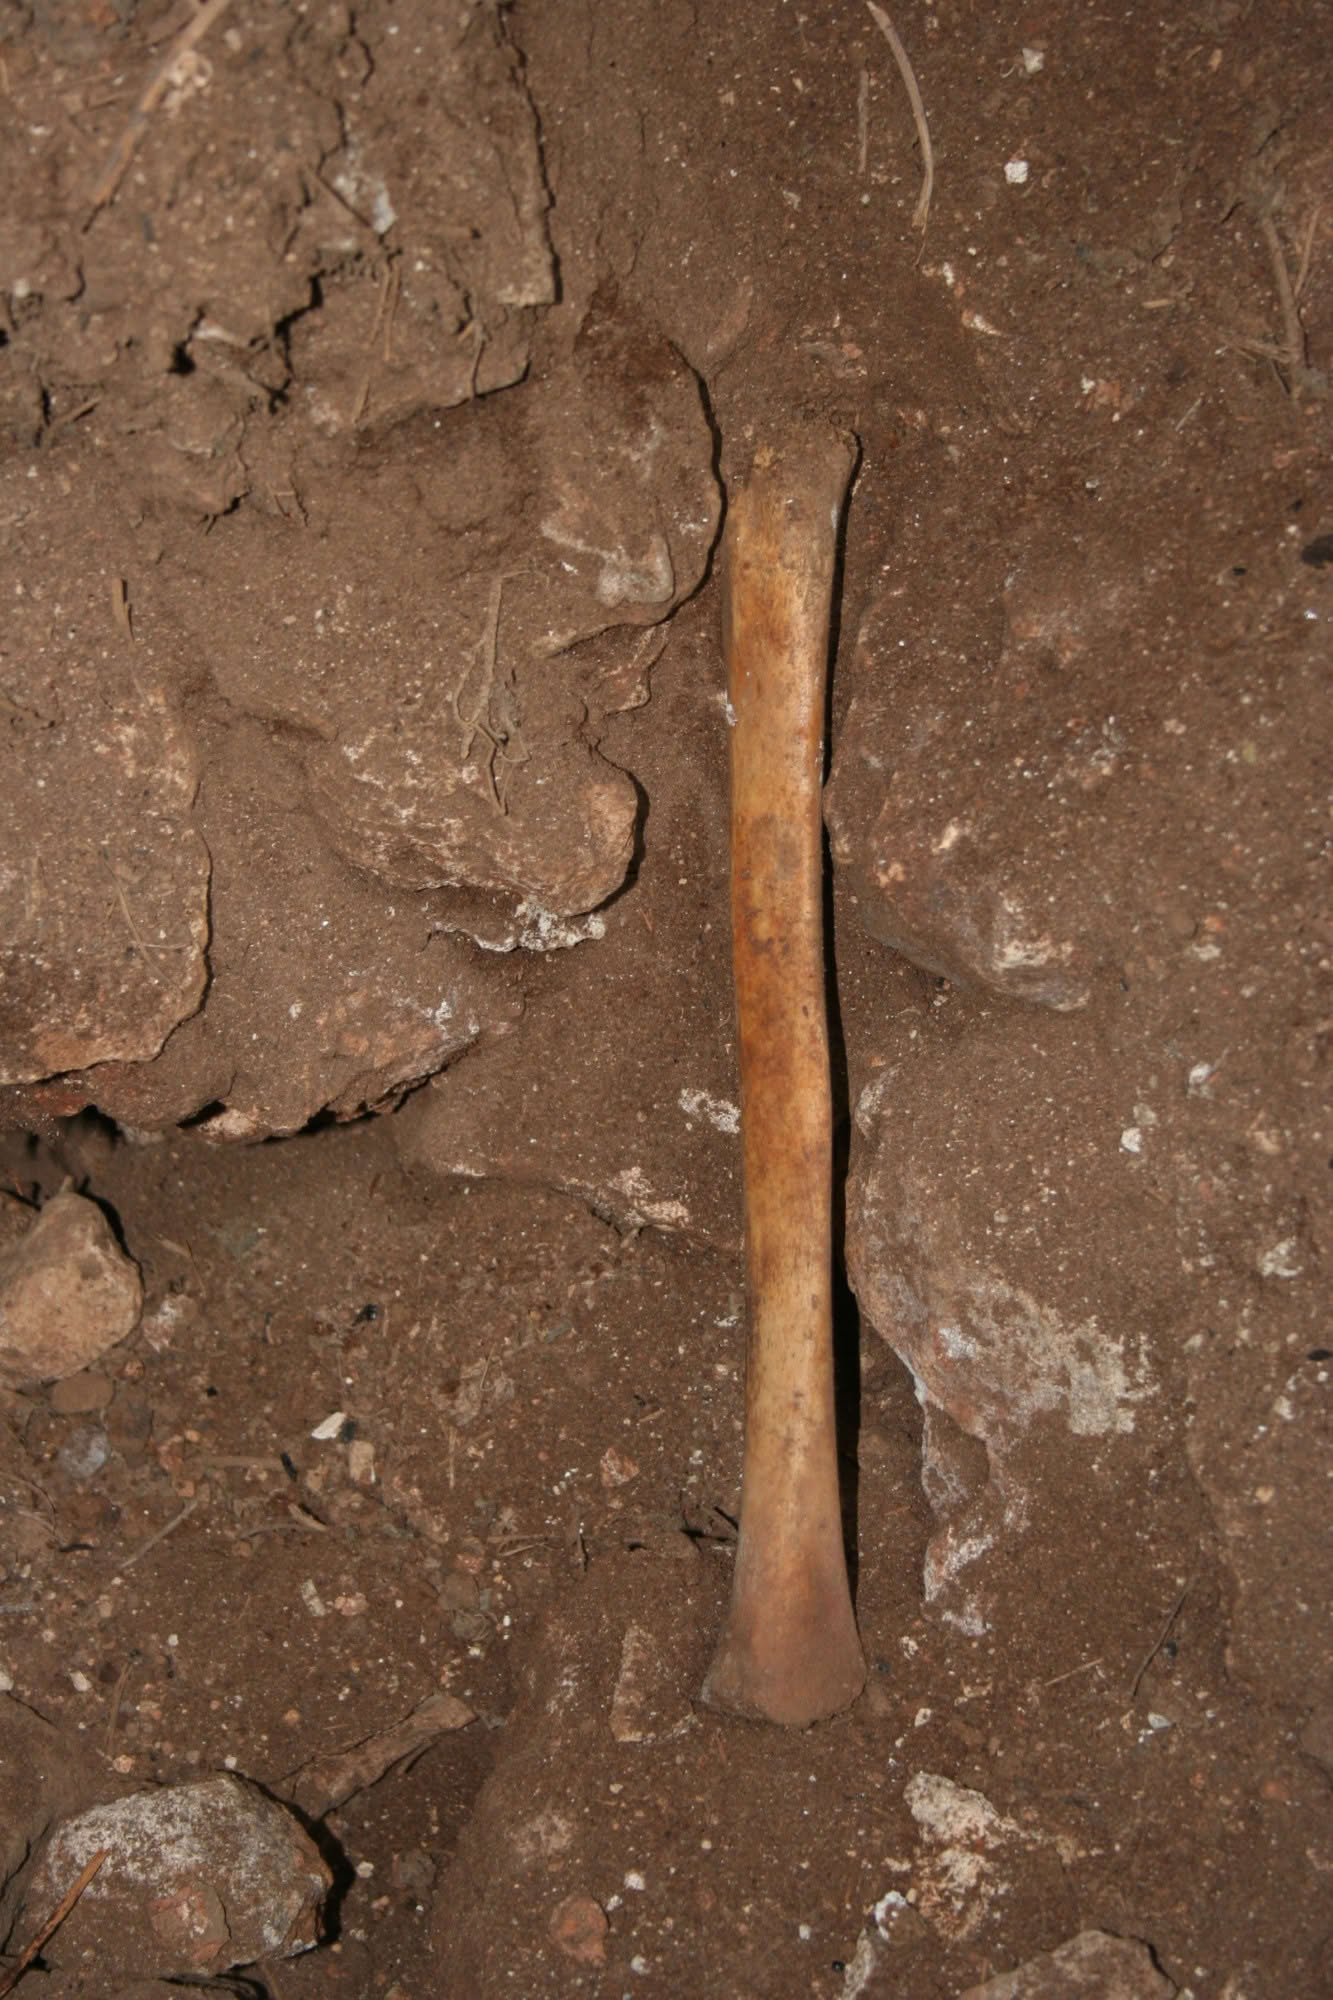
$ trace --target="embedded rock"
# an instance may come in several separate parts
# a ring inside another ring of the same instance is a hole
[[[1119,1486],[1141,1478],[1162,1420],[1161,1380],[1175,1364],[1168,1346],[1184,1286],[1169,1243],[1161,1243],[1151,1194],[1119,1145],[1119,1121],[1105,1114],[1100,1077],[1072,1020],[1038,1013],[1014,1036],[1004,1015],[984,1016],[949,1047],[917,1032],[862,1092],[855,1116],[864,1147],[848,1186],[847,1266],[863,1312],[911,1370],[924,1413],[923,1483],[938,1524],[926,1557],[926,1597],[951,1621],[976,1634],[988,1626],[995,1608],[993,1566],[1002,1543],[1011,1593],[1014,1563],[1040,1565],[1085,1508],[1094,1465]],[[1116,1179],[1115,1202],[1107,1200],[1107,1177]]]
[[[660,1228],[732,1250],[740,1244],[739,1100],[732,1055],[716,1034],[718,967],[710,961],[721,942],[692,951],[691,978],[680,977],[680,958],[663,954],[633,910],[620,905],[598,924],[599,975],[611,990],[635,995],[636,1019],[652,1021],[653,1033],[590,1039],[585,1030],[586,986],[550,981],[525,1014],[521,1032],[503,1039],[495,1033],[465,1061],[435,1076],[394,1121],[394,1140],[405,1163],[445,1178],[498,1179],[520,1186],[558,1188],[623,1229]]]
[[[1327,961],[1318,884],[1318,737],[1307,721],[1326,704],[1324,662],[1313,637],[1278,669],[1261,647],[1239,646],[1231,613],[1179,634],[1172,580],[1192,557],[1189,528],[1156,513],[1141,547],[1054,519],[1020,530],[1008,546],[942,547],[905,534],[896,597],[882,596],[860,628],[857,685],[830,789],[829,818],[844,889],[869,931],[970,990],[934,991],[871,1050],[848,1195],[848,1262],[864,1312],[913,1372],[924,1411],[924,1482],[938,1523],[925,1566],[930,1601],[972,1633],[999,1621],[1019,1649],[1029,1640],[1004,1604],[1082,1570],[1108,1516],[1139,1519],[1154,1494],[1154,1551],[1136,1569],[1140,1589],[1165,1610],[1197,1564],[1186,1544],[1203,1502],[1230,1574],[1229,1663],[1300,1704],[1321,1673],[1313,1610],[1328,1591],[1327,1544],[1319,1538],[1312,1437],[1326,1345],[1317,1304],[1333,1206],[1319,1106],[1328,1027],[1317,983]],[[1077,1606],[1089,1658],[1108,1649],[1133,1672],[1137,1608],[1120,1572]],[[1165,646],[1171,672],[1117,679],[1124,651],[1156,657]]]
[[[519,380],[528,366],[535,309],[555,300],[555,271],[545,222],[549,201],[543,177],[534,112],[498,5],[429,10],[401,35],[358,15],[359,63],[342,62],[336,95],[343,115],[343,141],[322,164],[320,180],[333,192],[302,215],[299,239],[323,277],[319,309],[295,322],[292,354],[308,412],[328,432],[397,422],[421,407],[449,407]],[[396,261],[366,272],[363,260],[382,246]],[[418,96],[421,76],[430,77],[429,103]]]
[[[294,1816],[251,1784],[225,1774],[193,1783],[160,1788],[89,1809],[56,1827],[24,1887],[29,1916],[47,1915],[96,1853],[105,1849],[107,1857],[43,1953],[53,1968],[73,1968],[95,1956],[103,1981],[142,1976],[198,1978],[262,1959],[294,1956],[315,1944],[331,1873]]]
[[[395,1106],[409,1090],[482,1040],[509,1032],[522,1012],[521,998],[502,964],[482,961],[455,937],[431,936],[420,908],[343,865],[327,848],[309,814],[295,808],[292,765],[256,725],[240,722],[207,738],[211,782],[199,818],[214,864],[214,969],[206,1009],[184,1025],[154,1065],[107,1065],[78,1081],[86,1095],[124,1126],[143,1133],[204,1114],[200,1126],[211,1138],[252,1140],[299,1131],[321,1112],[343,1121]]]
[[[671,348],[603,303],[594,308],[566,360],[535,399],[515,398],[452,418],[439,435],[400,452],[375,478],[376,530],[329,552],[337,578],[308,574],[291,608],[300,638],[260,690],[250,660],[222,675],[259,712],[278,713],[314,735],[306,756],[312,804],[331,842],[347,860],[397,887],[487,889],[561,919],[591,911],[622,886],[632,858],[640,805],[630,778],[599,756],[584,725],[608,669],[570,654],[613,627],[647,628],[664,620],[701,581],[720,511],[698,381]],[[377,580],[383,546],[420,543],[420,588],[409,603],[386,601]],[[458,519],[454,452],[486,464],[471,519]],[[631,662],[636,642],[618,649]]]
[[[144,1298],[138,1267],[122,1252],[100,1207],[79,1195],[68,1191],[50,1199],[25,1235],[0,1257],[0,1381],[11,1386],[65,1378],[85,1368],[126,1337],[138,1323]]]
[[[207,977],[209,856],[190,819],[199,777],[195,748],[167,682],[135,656],[130,635],[118,618],[120,571],[94,546],[85,565],[53,554],[70,503],[61,495],[58,469],[46,459],[34,481],[12,457],[0,471],[0,508],[16,518],[23,551],[15,586],[6,593],[4,728],[0,738],[0,1084],[20,1083],[106,1061],[148,1061],[158,1053],[175,1027],[199,1008]]]
[[[918,1829],[918,1847],[913,1869],[916,1907],[926,1922],[943,1937],[958,1942],[985,1928],[994,1906],[1018,1894],[1020,1876],[1030,1893],[1039,1881],[1052,1901],[1061,1894],[1060,1872],[1054,1853],[1045,1838],[999,1812],[986,1796],[937,1773],[921,1771],[908,1781],[903,1794]],[[904,1898],[887,1898],[875,1910],[881,1934],[892,1935]]]
[[[1138,1940],[1090,1930],[1084,1931],[1053,1950],[1028,1961],[1013,1971],[998,1975],[961,1993],[960,2000],[1171,2000],[1179,1988],[1156,1967],[1151,1950]]]
[[[984,576],[994,608],[979,604],[976,578],[942,579],[937,567],[918,566],[870,605],[856,639],[852,701],[836,754],[827,803],[833,857],[846,872],[867,930],[929,973],[1064,1012],[1084,1007],[1097,986],[1108,989],[1145,922],[1161,914],[1206,945],[1199,918],[1187,920],[1180,893],[1177,826],[1207,727],[1219,725],[1207,695],[1165,679],[1151,707],[1116,704],[1117,664],[1127,644],[1156,645],[1171,622],[1171,560],[1165,550],[1147,554],[1137,569],[1122,545],[1084,536],[1071,540],[1056,526],[1009,548],[1004,573]],[[1104,838],[1108,821],[1134,825],[1138,866],[1131,881],[1120,879],[1121,844]]]

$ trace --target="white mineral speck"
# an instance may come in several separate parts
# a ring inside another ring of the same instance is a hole
[[[1289,1237],[1281,1240],[1258,1257],[1257,1266],[1260,1275],[1267,1278],[1294,1279],[1300,1275],[1302,1267],[1298,1259],[1298,1238]]]
[[[687,1118],[703,1117],[719,1131],[734,1135],[739,1129],[739,1108],[728,1100],[716,1097],[704,1090],[685,1087],[680,1091],[678,1099],[679,1107]]]

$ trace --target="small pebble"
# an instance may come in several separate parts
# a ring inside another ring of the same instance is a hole
[[[558,1950],[577,1963],[599,1965],[605,1962],[606,1951],[605,1940],[609,1926],[605,1910],[592,1898],[585,1895],[571,1895],[557,1905],[550,1919],[550,1935]]]
[[[53,1383],[49,1393],[50,1405],[53,1411],[62,1415],[86,1414],[104,1409],[112,1400],[113,1384],[104,1374],[81,1372]]]
[[[57,1454],[57,1462],[62,1471],[70,1478],[81,1483],[88,1481],[105,1465],[110,1455],[111,1447],[108,1435],[101,1427],[81,1426],[71,1434]]]
[[[639,1476],[640,1469],[637,1463],[612,1445],[603,1454],[599,1462],[599,1474],[602,1485],[609,1490],[629,1483]]]

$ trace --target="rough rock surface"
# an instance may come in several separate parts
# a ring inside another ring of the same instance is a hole
[[[719,499],[711,468],[711,442],[695,378],[664,341],[616,319],[605,303],[589,312],[567,364],[530,411],[513,395],[453,421],[444,440],[427,435],[383,465],[366,502],[376,532],[337,535],[291,597],[295,641],[285,661],[268,659],[239,631],[217,669],[229,696],[312,738],[306,758],[315,809],[337,847],[353,863],[404,889],[461,886],[502,891],[562,918],[592,909],[622,885],[632,857],[639,802],[629,778],[594,754],[582,730],[591,694],[586,675],[552,663],[610,627],[658,624],[700,581],[717,526]],[[405,536],[421,543],[421,588],[411,603],[392,600],[376,580]],[[460,457],[485,477],[469,480],[462,514],[456,499]]]
[[[433,1173],[561,1189],[625,1228],[662,1227],[719,1245],[739,1242],[738,1100],[726,917],[727,828],[725,738],[715,633],[691,605],[672,626],[671,664],[655,677],[653,705],[666,724],[673,753],[662,758],[651,741],[636,749],[632,715],[611,717],[610,755],[634,749],[636,774],[653,801],[648,840],[682,900],[682,921],[661,932],[632,893],[585,920],[530,922],[523,958],[529,967],[522,1031],[486,1046],[433,1080],[394,1120],[394,1137],[404,1159]],[[593,977],[620,1025],[614,1034],[589,1034],[586,982]],[[480,912],[467,921],[480,931]]]
[[[713,440],[696,377],[671,345],[606,288],[554,338],[541,329],[557,292],[535,118],[499,8],[486,3],[414,26],[373,4],[354,19],[336,7],[292,30],[266,14],[179,57],[156,125],[142,133],[125,184],[159,223],[113,256],[110,205],[125,188],[66,152],[53,156],[42,202],[0,223],[0,323],[11,424],[0,474],[7,602],[0,749],[0,1077],[8,1119],[43,1124],[92,1102],[140,1134],[202,1115],[215,1135],[255,1139],[386,1106],[522,1011],[521,979],[478,962],[465,941],[538,948],[620,888],[633,864],[643,803],[629,775],[597,752],[607,719],[645,702],[659,626],[700,583],[719,523]],[[180,118],[209,169],[179,186],[159,137]],[[281,100],[281,149],[246,144],[246,119]],[[87,60],[81,37],[64,26],[47,58]],[[518,387],[540,345],[542,384]],[[428,68],[429,101],[410,85]]]
[[[522,1013],[521,996],[496,962],[482,959],[459,938],[429,929],[415,903],[339,862],[300,803],[299,779],[282,747],[255,721],[202,731],[210,772],[197,815],[213,861],[212,911],[217,944],[207,1005],[178,1031],[155,1063],[102,1065],[93,1075],[51,1087],[94,1095],[100,1108],[130,1130],[147,1133],[195,1116],[212,1137],[255,1138],[298,1131],[323,1110],[342,1120],[396,1104],[410,1087],[486,1036],[504,1036]]]
[[[1232,1642],[1234,1665],[1300,1697],[1317,1679],[1313,1608],[1325,1595],[1326,1564],[1307,1478],[1286,1456],[1289,1439],[1311,1423],[1320,1385],[1318,1307],[1308,1279],[1298,1184],[1317,1136],[1314,1102],[1306,1131],[1269,1132],[1261,1069],[1225,1089],[1191,1039],[1150,1030],[1148,1062],[1131,998],[1092,1017],[1034,1011],[1020,1040],[1006,1010],[941,1002],[886,1060],[856,1107],[862,1150],[848,1189],[848,1263],[863,1311],[913,1371],[924,1416],[922,1481],[938,1523],[926,1563],[926,1597],[967,1631],[984,1629],[1001,1582],[1007,1592],[1052,1588],[1048,1550],[1078,1520],[1090,1559],[1104,1505],[1124,1524],[1174,1486],[1190,1520],[1181,1455],[1213,1507],[1239,1591]],[[1163,1520],[1137,1587],[1166,1602],[1189,1571]],[[1106,1583],[1098,1648],[1132,1596],[1131,1563]],[[1225,1415],[1239,1393],[1254,1414],[1255,1432],[1243,1448]],[[1223,1257],[1214,1248],[1222,1204],[1246,1249]],[[1072,1241],[1065,1218],[1097,1214],[1097,1230]],[[1280,1566],[1264,1556],[1274,1534],[1288,1551]],[[1106,1078],[1119,1077],[1120,1103],[1107,1096]],[[941,1114],[946,1075],[953,1108]]]
[[[424,406],[447,407],[518,380],[529,363],[533,313],[557,295],[546,223],[549,200],[541,169],[534,116],[500,9],[484,6],[434,11],[401,32],[388,7],[373,2],[353,18],[333,9],[295,38],[295,61],[309,63],[322,83],[333,71],[342,118],[341,142],[323,158],[298,225],[297,252],[322,273],[321,310],[297,322],[291,360],[313,417],[332,432],[366,421],[392,422]],[[388,240],[393,259],[375,274],[361,260]],[[430,78],[429,98],[420,94],[421,77]]]
[[[298,374],[303,415],[326,432],[456,403],[519,379],[529,359],[533,312],[555,296],[534,114],[497,6],[484,5],[425,18],[400,37],[391,10],[374,0],[364,9],[329,8],[293,24],[257,8],[237,34],[213,36],[179,63],[157,125],[133,158],[129,187],[153,228],[121,237],[108,202],[95,211],[90,196],[105,187],[106,155],[91,133],[81,147],[46,146],[40,200],[5,217],[0,235],[4,289],[24,303],[17,359],[32,378],[63,394],[73,360],[98,398],[98,430],[139,499],[214,517],[254,490],[277,512],[292,455],[267,437],[270,401]],[[86,63],[74,20],[52,16],[53,59]],[[166,136],[180,121],[207,172],[182,172]],[[410,81],[429,69],[436,140],[420,139],[422,104]],[[282,145],[257,145],[256,134],[281,130]]]
[[[1233,706],[1215,665],[1230,605],[1219,604],[1212,630],[1179,631],[1175,579],[1192,557],[1183,524],[1145,513],[1133,545],[1089,529],[1029,528],[955,578],[956,548],[929,564],[908,530],[906,579],[877,594],[860,625],[854,668],[854,694],[829,787],[828,814],[834,861],[845,868],[867,929],[928,972],[1062,1010],[1081,1008],[1160,932],[1204,961],[1216,953],[1250,855],[1267,849],[1278,812],[1263,741],[1275,714],[1313,702],[1319,669],[1314,631],[1300,635],[1301,664],[1269,678],[1257,660],[1246,703]],[[1267,618],[1292,617],[1309,589],[1293,545],[1273,567]],[[1230,810],[1208,818],[1191,809],[1201,775],[1221,766],[1230,778]],[[1130,691],[1121,663],[1169,646],[1178,670]],[[1318,747],[1309,743],[1302,773],[1289,772],[1313,839]],[[1111,825],[1135,827],[1137,868],[1128,878]],[[1298,871],[1266,892],[1302,898],[1309,888]],[[929,623],[929,639],[904,638]]]
[[[1152,1195],[1119,1147],[1120,1128],[1085,1083],[1078,1023],[1041,1012],[1018,1049],[1000,1017],[916,1031],[861,1095],[856,1122],[869,1143],[849,1190],[847,1261],[862,1309],[912,1370],[925,1415],[923,1483],[939,1524],[926,1565],[926,1597],[967,1630],[981,1631],[988,1616],[985,1558],[998,1542],[1022,1539],[1038,1511],[1081,1509],[1099,1471],[1133,1490],[1132,1463],[1152,1463],[1180,1368],[1174,1345],[1188,1290],[1169,1243],[1160,1237]],[[1061,1239],[1060,1217],[1092,1200],[1108,1172],[1118,1171],[1125,1186],[1099,1241],[1075,1254]],[[952,1115],[940,1116],[938,1080],[945,1065],[957,1095]],[[1004,1116],[978,1122],[971,1105],[1004,1106]]]
[[[859,635],[856,684],[829,798],[834,850],[860,921],[946,985],[922,1021],[878,1042],[856,1112],[861,1139],[849,1184],[848,1266],[865,1312],[913,1370],[925,1414],[923,1481],[940,1526],[927,1562],[927,1596],[974,1632],[985,1623],[989,1552],[1006,1543],[1033,1591],[1047,1538],[1037,1520],[1086,1514],[1086,1483],[1110,1477],[1122,1513],[1161,1463],[1186,1458],[1216,1520],[1238,1587],[1233,1663],[1300,1697],[1312,1674],[1310,1607],[1327,1591],[1327,1561],[1310,1526],[1312,1459],[1286,1455],[1295,1428],[1311,1425],[1321,1344],[1315,1277],[1329,1221],[1317,1077],[1325,1045],[1317,994],[1323,945],[1314,874],[1317,744],[1283,752],[1280,790],[1266,748],[1272,732],[1317,705],[1317,661],[1300,623],[1281,675],[1242,636],[1227,602],[1187,638],[1172,677],[1118,684],[1115,661],[1175,630],[1171,580],[1191,554],[1181,526],[1160,509],[1138,524],[1134,561],[1090,531],[1074,543],[1059,523],[1024,528],[969,575],[956,548],[940,552],[958,588],[927,652],[898,648],[892,621],[918,629],[911,601],[928,577],[911,559],[895,596],[880,594]],[[1279,618],[1308,594],[1293,549],[1265,559],[1265,619]],[[1027,910],[1025,935],[1046,944],[1005,957],[999,911]],[[1235,1435],[1236,1397],[1253,1413],[1253,1436]],[[1264,1553],[1274,1535],[1292,1550],[1282,1565]]]
[[[73,1192],[54,1195],[22,1237],[0,1256],[0,1381],[10,1386],[61,1379],[83,1370],[127,1337],[138,1323],[143,1303],[143,1287],[138,1267],[121,1249],[99,1205]]]
[[[40,1086],[8,1094],[10,1117],[52,1118],[93,1102],[133,1130],[154,1130],[207,1110],[219,1134],[247,1138],[297,1130],[321,1110],[344,1118],[388,1103],[522,1010],[516,974],[478,960],[464,940],[540,949],[597,932],[565,923],[618,889],[631,863],[640,808],[633,783],[594,750],[588,726],[645,700],[653,634],[618,642],[613,628],[656,624],[699,582],[717,524],[718,496],[697,384],[669,350],[601,312],[583,327],[558,394],[531,416],[515,400],[457,413],[448,439],[431,430],[348,466],[343,507],[313,530],[243,509],[210,537],[210,558],[230,579],[231,616],[201,621],[194,565],[163,558],[123,521],[119,486],[104,466],[47,460],[35,482],[10,461],[29,640],[10,669],[5,810],[16,815],[9,852],[35,849],[30,866],[0,871],[0,893],[13,904],[2,988],[9,1080]],[[67,603],[52,542],[71,477],[82,482],[87,582]],[[422,591],[406,602],[381,587],[406,538],[420,543]],[[478,473],[461,517],[456,500],[460,454]]]
[[[51,477],[29,479],[22,459],[0,458],[0,510],[23,554],[6,597],[0,747],[0,1083],[22,1082],[111,1060],[143,1062],[154,1058],[178,1023],[198,1009],[207,975],[209,856],[191,817],[199,776],[197,756],[175,692],[153,666],[136,659],[124,618],[121,577],[105,557],[94,522],[85,522],[79,564],[70,572],[70,484]]]
[[[959,2000],[1170,2000],[1180,1990],[1155,1966],[1151,1951],[1139,1941],[1089,1929],[1017,1968],[971,1987],[959,1996]]]
[[[1016,1893],[1018,1875],[1043,1879],[1043,1900],[1055,1905],[1064,1891],[1058,1857],[1047,1842],[995,1808],[987,1796],[936,1772],[916,1772],[905,1788],[905,1799],[918,1828],[919,1844],[913,1870],[914,1906],[933,1929],[952,1939],[966,1938],[983,1924],[994,1902]],[[893,1905],[888,1929],[899,1912]]]
[[[96,1852],[107,1849],[107,1858],[44,1953],[57,1968],[76,1967],[91,1953],[105,1981],[134,1976],[203,1976],[265,1958],[294,1956],[314,1944],[331,1873],[293,1815],[238,1778],[223,1774],[194,1783],[167,1787],[88,1809],[55,1829],[25,1884],[28,1913],[38,1917],[50,1911]]]

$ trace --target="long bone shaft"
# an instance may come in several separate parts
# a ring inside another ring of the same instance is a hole
[[[728,1622],[705,1683],[703,1698],[715,1707],[784,1724],[805,1725],[849,1706],[864,1685],[865,1665],[851,1604],[839,1502],[832,1346],[832,1126],[824,965],[822,816],[823,728],[838,524],[855,457],[854,442],[829,428],[810,428],[756,457],[752,478],[731,503],[726,534],[725,639],[731,720],[731,903],[741,1089],[749,1333],[741,1522]]]

